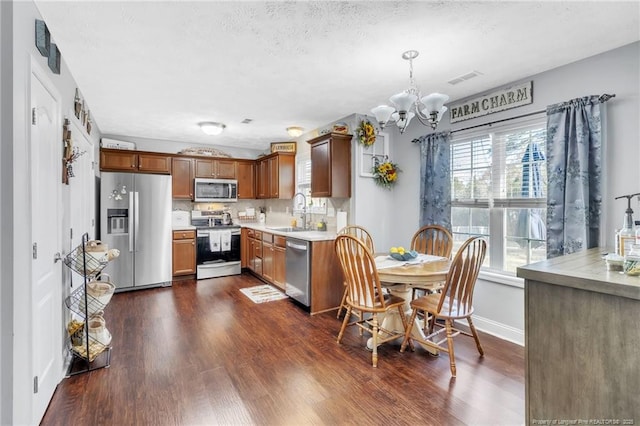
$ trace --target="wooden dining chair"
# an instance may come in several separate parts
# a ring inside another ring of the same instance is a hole
[[[374,244],[373,240],[370,234],[364,227],[357,225],[348,225],[338,231],[338,235],[349,235],[353,236],[357,238],[364,243],[371,253],[375,253]],[[340,305],[337,314],[336,318],[340,318],[342,311],[347,309],[346,302],[347,295],[348,291],[348,286],[346,280],[344,283],[344,290]],[[352,312],[359,317],[360,317],[359,312]]]
[[[456,377],[456,372],[453,337],[462,334],[473,337],[479,353],[483,356],[484,352],[479,340],[478,334],[473,324],[471,317],[473,313],[473,293],[478,274],[486,253],[486,241],[480,237],[471,237],[461,246],[453,260],[441,293],[428,294],[411,301],[412,312],[408,324],[413,324],[419,311],[424,312],[425,322],[429,320],[428,333],[425,340],[411,336],[412,327],[407,327],[401,349],[402,353],[407,346],[414,339],[437,350],[448,352],[452,377]],[[454,320],[467,319],[471,334],[454,327]],[[442,332],[446,333],[446,337],[436,342]],[[437,319],[444,320],[444,325],[437,323]],[[442,346],[443,341],[447,341],[447,347]]]
[[[347,310],[336,342],[340,344],[347,326],[355,325],[361,329],[372,334],[372,366],[377,368],[378,356],[378,345],[403,337],[404,333],[387,330],[381,327],[378,320],[378,314],[387,312],[397,308],[404,329],[408,328],[404,309],[404,299],[390,294],[383,294],[373,254],[361,240],[351,235],[338,235],[335,241],[335,250],[349,289],[346,300]],[[358,310],[362,315],[355,321],[350,323],[351,314],[353,310]],[[365,319],[365,313],[371,314],[370,318]]]
[[[453,238],[451,233],[444,227],[437,225],[427,225],[420,228],[413,236],[411,242],[411,250],[414,250],[420,253],[450,258],[453,247]]]
[[[420,228],[413,236],[411,242],[411,249],[423,254],[425,254],[450,258],[453,247],[453,238],[451,233],[444,227],[437,225],[427,225]],[[417,288],[412,288],[412,300],[420,293],[424,294],[427,291]]]

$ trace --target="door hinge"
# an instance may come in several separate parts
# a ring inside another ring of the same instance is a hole
[[[37,123],[37,108],[33,107],[32,110],[32,125],[36,125]]]
[[[73,228],[70,228],[70,239],[72,242],[73,238]]]
[[[37,259],[37,242],[36,242],[34,243],[33,244],[32,250],[32,255],[33,259]]]
[[[38,376],[35,376],[33,382],[33,391],[34,393],[38,393]]]

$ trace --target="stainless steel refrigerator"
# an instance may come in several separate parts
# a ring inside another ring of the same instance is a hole
[[[108,273],[117,291],[139,289],[157,286],[171,285],[172,275],[172,234],[171,221],[172,199],[172,185],[171,176],[133,173],[102,172],[101,176],[100,189],[100,240],[108,245],[109,249],[118,249],[120,253],[119,257],[104,268],[103,273]]]

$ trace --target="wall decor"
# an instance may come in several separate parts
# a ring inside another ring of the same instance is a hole
[[[368,119],[362,119],[357,129],[357,134],[359,143],[367,147],[373,145],[376,141],[376,131],[374,127]]]
[[[502,89],[459,103],[449,105],[450,113],[450,122],[453,123],[474,118],[509,109],[533,103],[532,88],[532,81],[527,82]]]
[[[372,168],[373,176],[376,184],[386,189],[391,189],[397,181],[399,172],[401,171],[397,164],[390,161],[386,155],[381,159],[375,157],[375,164]]]
[[[50,45],[48,60],[48,65],[51,70],[54,74],[60,74],[60,53],[58,49],[56,44],[52,43]]]
[[[77,147],[73,147],[71,135],[71,124],[68,118],[65,118],[63,125],[63,148],[62,171],[62,183],[68,185],[70,178],[75,176],[72,165],[79,157],[86,153],[86,151],[80,151]]]
[[[75,89],[74,106],[74,113],[77,119],[80,119],[80,116],[82,108],[82,101],[79,94],[79,89],[77,88]]]
[[[270,145],[271,149],[270,152],[272,153],[279,152],[292,153],[296,153],[297,146],[297,142],[274,142]]]
[[[359,172],[360,176],[374,178],[373,169],[376,163],[384,158],[388,158],[389,152],[388,133],[379,132],[373,145],[367,146],[359,143],[358,146],[359,153],[358,158],[360,163]]]
[[[50,46],[50,33],[44,21],[40,20],[35,20],[35,44],[38,50],[42,56],[47,57],[49,56]]]

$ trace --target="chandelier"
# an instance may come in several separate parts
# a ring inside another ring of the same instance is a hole
[[[412,119],[416,116],[423,125],[427,125],[435,130],[443,114],[448,110],[443,104],[448,101],[449,97],[445,94],[435,93],[422,97],[413,77],[413,61],[420,53],[415,50],[410,50],[402,53],[402,58],[409,61],[409,77],[410,87],[406,90],[390,97],[390,102],[395,106],[382,105],[375,107],[370,111],[374,114],[381,130],[388,124],[394,123],[398,126],[400,133],[404,132]]]

